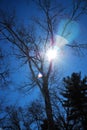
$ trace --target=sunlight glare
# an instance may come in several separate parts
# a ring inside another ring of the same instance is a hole
[[[56,49],[52,49],[52,48],[48,50],[46,54],[47,57],[49,61],[56,59],[57,55],[57,50]]]

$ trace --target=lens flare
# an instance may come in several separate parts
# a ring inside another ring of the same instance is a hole
[[[71,21],[68,19],[64,19],[66,20],[62,20],[59,25],[58,30],[58,35],[61,35],[62,36],[69,41],[70,44],[77,36],[78,36],[80,31],[79,25],[80,24],[75,21]]]
[[[59,35],[56,35],[55,38],[55,43],[58,48],[62,48],[63,47],[67,44],[68,44],[68,41],[63,37]]]
[[[40,72],[38,75],[38,78],[42,78],[43,76]]]

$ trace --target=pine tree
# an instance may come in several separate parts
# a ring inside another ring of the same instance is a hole
[[[63,79],[65,88],[65,90],[61,93],[63,97],[63,105],[66,109],[66,119],[68,127],[68,129],[78,129],[79,127],[83,129],[87,129],[87,123],[86,125],[87,119],[87,77],[83,77],[85,78],[81,79],[81,73],[73,73],[70,78],[69,76]]]

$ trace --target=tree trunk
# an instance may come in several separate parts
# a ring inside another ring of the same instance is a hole
[[[50,98],[48,86],[48,81],[46,80],[44,80],[43,87],[43,92],[45,104],[46,113],[48,122],[48,130],[54,130],[54,123],[53,119],[52,108]]]

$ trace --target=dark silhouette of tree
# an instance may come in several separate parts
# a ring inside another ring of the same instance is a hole
[[[66,117],[67,125],[69,130],[72,129],[77,129],[81,128],[85,130],[87,129],[87,123],[86,125],[87,119],[87,108],[86,110],[87,106],[87,77],[84,77],[82,80],[81,75],[81,73],[73,73],[70,78],[69,76],[63,79],[65,88],[66,89],[62,92],[61,93],[63,97],[63,105],[66,109]]]
[[[0,127],[7,130],[19,130],[23,129],[24,130],[31,130],[36,129],[41,130],[41,125],[46,116],[45,114],[45,110],[43,106],[39,100],[36,100],[34,101],[30,104],[29,105],[22,108],[23,107],[19,107],[16,105],[17,106],[11,105],[13,106],[7,106],[4,108],[3,109],[1,104],[0,103],[1,108],[0,115]],[[2,115],[4,112],[4,114],[1,118],[1,113]]]
[[[47,119],[44,119],[42,124],[41,125],[41,129],[43,130],[47,130],[48,128],[48,123]]]
[[[28,112],[26,108],[24,106],[24,108],[12,105],[10,106],[6,106],[4,109],[3,113],[5,113],[5,115],[2,121],[1,123],[0,121],[0,127],[4,129],[5,130],[22,130],[20,129],[27,130],[31,130],[30,127],[31,123],[29,118],[27,118],[27,114]]]
[[[16,56],[24,63],[22,64],[27,64],[29,68],[29,83],[27,87],[29,87],[30,88],[26,90],[29,90],[34,87],[39,87],[40,90],[42,94],[45,104],[45,109],[48,122],[48,129],[50,130],[54,130],[55,128],[53,116],[53,112],[52,107],[50,96],[49,89],[52,85],[50,81],[52,80],[52,77],[54,77],[54,82],[56,85],[58,81],[56,75],[54,75],[54,72],[52,72],[53,61],[51,60],[48,64],[45,58],[45,54],[48,48],[53,48],[55,43],[55,39],[56,25],[57,25],[59,21],[58,18],[60,19],[62,15],[62,17],[68,16],[68,20],[69,19],[65,24],[62,32],[61,35],[62,36],[65,38],[67,34],[65,33],[67,29],[67,26],[74,20],[78,19],[81,15],[86,13],[87,9],[87,2],[84,0],[85,1],[79,0],[81,1],[75,1],[73,0],[73,6],[71,10],[71,13],[69,13],[69,9],[65,11],[65,8],[59,5],[58,2],[59,1],[41,0],[34,0],[34,3],[35,1],[37,7],[39,7],[40,11],[38,11],[40,15],[39,14],[39,18],[34,18],[34,24],[26,27],[22,25],[19,24],[21,23],[16,23],[17,21],[14,16],[13,14],[9,14],[5,12],[0,13],[0,37],[2,41],[3,39],[8,41],[12,44],[16,51],[15,52]],[[73,42],[71,45],[67,44],[66,46],[74,48],[77,48],[84,47],[83,44],[77,44]],[[42,78],[38,78],[38,73],[40,73],[42,74]],[[36,27],[34,30],[34,26],[32,25],[36,25]],[[68,14],[66,16],[66,11]],[[57,68],[56,73],[58,69],[59,68]],[[87,47],[87,45],[84,46]],[[66,32],[69,33],[71,32]],[[42,18],[43,16],[43,20]],[[36,29],[36,33],[35,31]],[[49,46],[48,44],[49,42]],[[55,81],[56,79],[56,83]]]
[[[14,106],[10,106],[6,107],[6,112],[8,113],[7,124],[6,122],[7,125],[3,127],[6,128],[10,128],[14,130],[21,130],[20,123],[20,116],[19,118],[20,114],[18,112],[17,108]]]
[[[0,49],[0,89],[6,88],[9,84],[10,82],[9,75],[10,71],[7,64],[5,64],[5,59],[6,61],[5,56],[5,52],[4,54],[1,48]]]
[[[48,120],[46,119],[44,119],[42,124],[41,125],[41,130],[48,130],[49,126],[48,125]],[[60,130],[61,129],[62,130],[64,128],[60,127],[62,125],[58,123],[61,123],[59,119],[58,118],[59,122],[57,121],[58,122],[54,121],[55,130]]]
[[[44,107],[39,100],[35,100],[37,101],[33,101],[27,108],[27,114],[26,112],[28,119],[29,117],[29,119],[31,123],[30,124],[31,126],[35,125],[38,130],[41,130],[41,124],[44,119],[45,119],[46,115],[45,116],[45,111]]]
[[[0,97],[0,126],[1,128],[4,121],[7,117],[7,113],[4,112],[4,105],[6,102],[6,98],[4,97]]]

